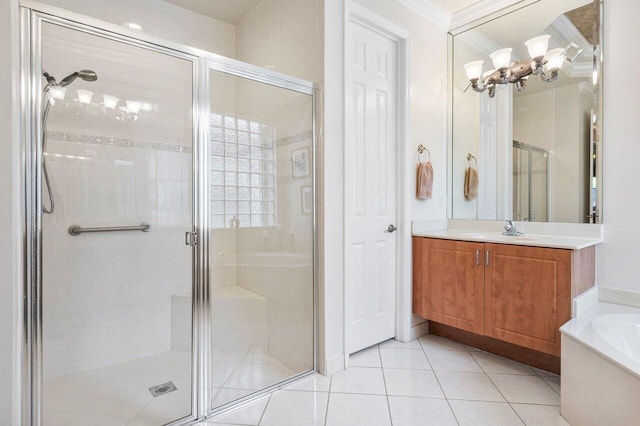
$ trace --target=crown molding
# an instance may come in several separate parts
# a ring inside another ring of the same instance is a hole
[[[497,12],[520,3],[526,4],[531,2],[528,0],[483,0],[471,6],[457,12],[452,15],[449,29],[454,30]]]
[[[413,10],[436,25],[443,30],[448,31],[451,23],[452,15],[447,9],[428,0],[395,0],[398,2]]]
[[[565,47],[569,42],[573,42],[577,44],[586,50],[587,48],[591,47],[591,45],[582,34],[566,16],[567,15],[562,14],[552,22],[551,27],[565,42],[564,46],[559,47]]]
[[[571,78],[592,78],[593,74],[593,67],[592,63],[588,62],[570,63],[566,62],[563,66],[562,70]]]
[[[586,82],[582,82],[578,84],[579,92],[591,98],[593,98],[594,94],[594,89],[593,84]]]
[[[581,55],[581,59],[577,62],[571,63],[565,63],[562,70],[571,78],[591,78],[593,71],[593,63],[590,59],[593,55],[593,48],[582,34],[566,16],[562,14],[551,23],[550,30],[552,34],[552,38],[558,45],[558,47],[564,48],[571,42],[575,43],[585,50]]]

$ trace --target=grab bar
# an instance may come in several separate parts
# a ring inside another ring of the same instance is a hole
[[[84,228],[78,225],[73,225],[68,228],[69,234],[73,236],[77,236],[83,233],[90,232],[101,232],[124,231],[138,231],[147,232],[151,229],[151,225],[144,222],[138,226],[131,226],[109,227],[102,227]]]

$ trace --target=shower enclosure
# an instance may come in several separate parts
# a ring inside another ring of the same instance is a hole
[[[185,424],[234,407],[316,369],[316,345],[314,152],[315,148],[315,89],[311,83],[175,43],[123,34],[119,27],[75,15],[69,21],[59,9],[22,8],[24,80],[27,254],[26,306],[25,423],[35,425],[81,424],[140,425]],[[52,76],[64,77],[80,70],[88,70],[49,86]]]
[[[513,146],[513,219],[521,221],[548,222],[549,195],[549,152],[537,147],[514,141]]]

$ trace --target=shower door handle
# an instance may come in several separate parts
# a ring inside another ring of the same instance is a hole
[[[198,233],[196,232],[185,232],[185,245],[190,246],[196,246],[198,242]]]

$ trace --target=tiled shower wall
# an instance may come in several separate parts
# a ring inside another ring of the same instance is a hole
[[[184,245],[184,232],[191,227],[191,153],[158,148],[104,145],[76,140],[50,140],[47,158],[56,202],[55,214],[43,216],[44,269],[43,296],[44,303],[45,373],[47,378],[74,373],[152,355],[170,350],[171,295],[190,292],[191,285],[191,249]],[[135,225],[144,222],[151,224],[150,232],[121,232],[69,235],[68,227],[75,224],[85,227]]]
[[[44,215],[45,237],[45,317],[46,377],[63,375],[147,356],[170,349],[171,296],[190,293],[190,249],[184,245],[184,234],[190,223],[190,150],[173,147],[164,128],[190,122],[188,115],[175,122],[160,120],[153,126],[118,127],[110,120],[99,126],[69,118],[81,111],[76,108],[51,127],[48,159],[58,211],[52,216]],[[274,316],[270,316],[271,348],[280,347],[291,327],[309,330],[304,349],[305,361],[312,347],[312,289],[311,276],[312,218],[301,212],[301,187],[311,185],[311,176],[291,179],[291,150],[311,146],[310,125],[297,126],[311,117],[311,108],[300,109],[297,104],[285,102],[270,113],[270,117],[279,117],[276,156],[278,226],[236,230],[219,228],[212,233],[211,274],[213,288],[239,285],[259,291],[253,279],[260,270],[239,259],[241,253],[275,252],[300,262],[297,267],[277,265],[272,271],[281,285],[276,291],[260,290],[274,300]],[[148,4],[148,0],[127,2],[126,7],[114,7],[113,2],[45,0],[51,4],[118,24],[133,21],[141,23],[145,32],[233,57],[242,44],[242,60],[319,83],[322,78],[320,7],[317,1],[265,0],[235,26],[205,18],[161,1]],[[94,226],[139,224],[144,221],[152,224],[151,232],[68,235],[69,225]],[[160,66],[144,74],[148,91],[173,86],[164,80],[172,72]],[[287,343],[285,354],[273,354],[284,362],[294,362],[294,343]],[[221,87],[212,81],[212,89],[227,92],[227,97],[237,97],[234,86]],[[61,77],[68,69],[87,65],[68,63],[54,74]],[[71,37],[59,46],[70,46],[78,41]],[[105,64],[96,67],[103,83]],[[190,129],[182,128],[180,132],[188,137]],[[245,99],[255,99],[258,95],[249,93]],[[287,26],[277,24],[286,18]]]

